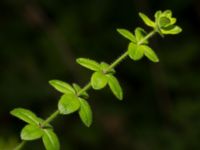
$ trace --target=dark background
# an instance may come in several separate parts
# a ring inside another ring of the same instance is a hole
[[[200,45],[200,2],[192,0],[126,0],[122,1],[116,0],[21,0],[0,0],[0,7],[0,150],[10,150],[20,141],[19,136],[20,131],[25,123],[9,115],[9,111],[16,107],[21,107],[31,109],[44,119],[55,110],[60,96],[47,82],[52,79],[59,79],[71,83],[76,82],[83,86],[88,82],[92,72],[79,66],[74,60],[79,57],[85,57],[110,63],[126,50],[128,42],[116,32],[116,28],[126,28],[132,31],[138,26],[143,27],[149,31],[138,16],[138,12],[143,12],[152,18],[156,10],[172,9],[174,16],[178,18],[178,24],[184,29],[181,34],[174,36],[166,36],[164,39],[157,35],[151,39],[150,45],[156,52],[160,59],[160,63],[154,64],[145,58],[137,62],[127,59],[116,68],[118,77],[124,92],[124,101],[118,101],[107,88],[100,91],[89,91],[90,95],[89,101],[94,112],[94,122],[90,128],[85,127],[81,122],[76,113],[72,115],[59,117],[52,123],[60,139],[62,150],[78,150],[82,149],[105,150],[113,149],[118,150],[200,150],[200,71],[199,67]],[[44,149],[41,140],[33,142],[29,142],[24,149]]]

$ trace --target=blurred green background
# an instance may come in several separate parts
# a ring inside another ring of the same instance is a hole
[[[171,9],[178,20],[178,24],[184,29],[181,34],[174,36],[167,36],[163,39],[158,35],[151,39],[150,44],[160,58],[160,63],[154,64],[146,59],[136,62],[127,59],[116,68],[118,77],[124,92],[124,102],[118,101],[107,88],[101,91],[89,91],[90,95],[89,101],[92,107],[94,115],[93,125],[89,128],[85,127],[81,122],[76,113],[72,115],[59,117],[52,123],[60,139],[62,150],[79,150],[83,149],[100,150],[108,150],[112,149],[119,150],[200,150],[200,72],[199,68],[200,62],[200,36],[200,1],[188,0],[126,0],[122,1],[112,0],[17,0],[0,0],[0,7],[0,150],[11,150],[20,141],[19,136],[20,131],[25,123],[9,115],[9,111],[16,107],[24,107],[32,110],[40,116],[45,118],[56,109],[60,94],[47,84],[50,79],[60,79],[71,83],[76,82],[83,86],[89,81],[91,72],[75,63],[75,59],[79,57],[86,57],[100,61],[111,62],[126,50],[128,42],[116,32],[116,28],[126,28],[132,31],[139,25],[149,31],[138,16],[138,12],[143,12],[152,18],[155,11],[160,10]],[[43,150],[42,141],[29,142],[24,149],[33,150]]]

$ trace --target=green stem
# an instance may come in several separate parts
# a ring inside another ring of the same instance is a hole
[[[14,150],[19,150],[23,148],[21,147],[25,147],[24,146],[27,142],[28,141],[23,141],[18,145],[17,146]]]
[[[127,51],[124,53],[119,57],[118,56],[118,60],[117,58],[113,63],[112,62],[105,72],[106,73],[110,71],[110,70],[114,68],[128,56],[128,51]]]
[[[154,35],[155,35],[156,31],[157,30],[154,30],[152,31],[148,34],[140,41],[138,43],[138,45],[144,44],[142,43],[147,40]]]
[[[57,110],[49,116],[41,125],[41,127],[43,127],[47,124],[54,120],[59,114],[59,111]]]
[[[109,72],[109,71],[113,69],[128,56],[128,49],[127,51],[123,53],[123,54],[110,64],[106,71],[105,70],[105,74]],[[42,124],[41,127],[43,127],[47,124],[54,120],[59,114],[59,110],[57,110],[49,116]],[[154,30],[152,31],[148,34],[140,41],[138,43],[138,45],[144,44],[142,43],[145,41],[154,35],[157,32]],[[78,93],[77,96],[79,96],[84,92],[85,92],[91,88],[91,82],[90,82],[84,86]],[[23,147],[26,142],[27,141],[23,141],[13,150],[19,150]]]
[[[77,94],[77,96],[79,96],[84,92],[90,89],[91,87],[91,83],[90,82],[84,86]]]

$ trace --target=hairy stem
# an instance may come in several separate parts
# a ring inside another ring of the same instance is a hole
[[[105,72],[105,74],[109,72],[112,68],[113,69],[128,56],[128,50],[124,52],[124,53],[111,63]],[[43,127],[47,124],[54,120],[59,114],[59,110],[57,110],[49,116],[42,124],[41,127]],[[142,40],[138,42],[138,45],[140,45],[144,43],[144,41],[148,40],[149,38],[153,36],[156,32],[154,29],[153,31],[149,32]],[[91,88],[91,82],[87,83],[77,94],[77,96],[79,96],[84,92],[85,92]],[[22,149],[22,148],[26,142],[27,141],[23,141],[13,150],[18,150]]]

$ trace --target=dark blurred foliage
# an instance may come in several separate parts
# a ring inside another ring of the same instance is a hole
[[[120,150],[199,150],[200,128],[200,57],[200,1],[188,0],[126,0],[122,1],[110,0],[0,0],[0,7],[0,150],[9,150],[20,141],[19,134],[24,123],[10,116],[9,111],[16,107],[24,107],[32,110],[40,116],[45,118],[56,109],[60,94],[52,89],[48,83],[49,79],[60,79],[71,83],[76,82],[85,85],[89,80],[91,72],[76,64],[75,59],[79,57],[86,57],[100,61],[111,62],[126,50],[128,42],[116,33],[116,28],[122,27],[133,31],[135,27],[141,26],[149,30],[142,22],[138,15],[139,10],[153,18],[154,11],[159,10],[171,9],[178,20],[178,24],[183,28],[183,32],[176,36],[167,36],[163,39],[157,35],[150,41],[151,45],[160,57],[160,63],[154,64],[145,59],[135,63],[129,59],[122,63],[116,68],[118,77],[124,90],[124,101],[119,103],[107,88],[101,91],[90,91],[90,102],[94,115],[94,122],[91,128],[86,128],[79,119],[77,114],[59,117],[52,123],[61,140],[62,150],[75,150],[84,149],[107,150],[111,149]],[[44,149],[40,140],[26,145],[25,149]]]

